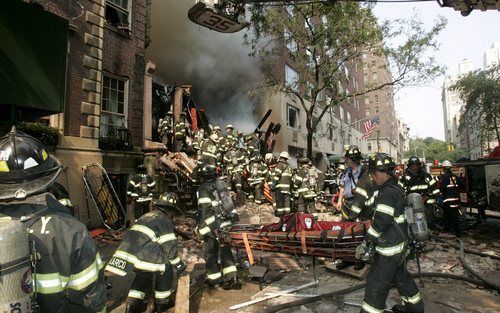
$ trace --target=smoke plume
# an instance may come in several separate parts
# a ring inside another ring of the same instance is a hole
[[[192,91],[193,99],[199,108],[205,108],[212,125],[218,124],[223,127],[227,124],[235,124],[236,128],[249,132],[254,129],[258,121],[254,113],[256,100],[250,97],[249,92],[259,84],[259,66],[256,60],[248,55],[250,49],[243,45],[243,38],[244,30],[234,34],[225,34],[216,32],[195,24],[188,19],[187,14],[190,7],[195,4],[195,0],[157,0],[152,3],[152,41],[147,51],[147,57],[156,64],[155,74],[158,80],[170,85],[175,84],[179,85],[186,84],[192,85]]]

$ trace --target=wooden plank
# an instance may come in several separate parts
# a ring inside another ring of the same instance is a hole
[[[256,299],[239,304],[230,307],[230,310],[236,310],[243,307],[250,305],[251,305],[264,301],[281,296],[282,295],[286,294],[300,290],[310,287],[317,284],[319,282],[315,281],[314,281],[309,283],[289,289],[285,290],[281,292],[275,293],[272,295],[268,295],[258,299]]]
[[[354,270],[353,266],[351,266],[341,270],[338,270],[333,262],[325,262],[324,266],[326,271],[330,272],[358,280],[364,280],[367,274],[367,268],[366,266],[362,269],[358,271]]]
[[[252,267],[254,264],[254,260],[253,256],[252,251],[249,244],[247,233],[243,233],[243,239],[245,247],[246,252],[248,257],[249,263]]]
[[[189,309],[190,289],[189,291],[190,285],[190,276],[189,274],[185,274],[180,277],[178,281],[177,291],[176,295],[174,313],[189,313]]]

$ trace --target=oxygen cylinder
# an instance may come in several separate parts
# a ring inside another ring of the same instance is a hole
[[[405,211],[406,220],[409,224],[410,229],[413,236],[415,240],[420,241],[425,241],[429,239],[429,231],[426,218],[425,212],[425,208],[421,194],[415,193],[410,193],[407,197],[408,206]]]
[[[31,300],[33,288],[33,282],[31,273],[31,269],[28,234],[23,224],[18,221],[0,219],[0,308],[0,312],[32,312],[32,307]]]

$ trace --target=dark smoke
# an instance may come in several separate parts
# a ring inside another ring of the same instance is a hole
[[[253,113],[257,101],[248,94],[252,89],[258,86],[260,76],[258,63],[249,55],[249,48],[243,45],[242,37],[245,30],[235,34],[222,34],[200,26],[190,21],[187,16],[189,8],[195,4],[195,0],[154,0],[152,6],[152,42],[148,48],[147,57],[156,64],[155,74],[159,80],[167,84],[192,84],[193,99],[199,108],[205,108],[211,123],[223,126],[229,123],[245,131],[250,131],[254,129],[259,119]]]

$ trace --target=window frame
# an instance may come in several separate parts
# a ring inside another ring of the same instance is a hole
[[[288,128],[295,130],[299,130],[300,120],[300,109],[292,105],[287,103],[286,106],[286,123]],[[290,120],[290,110],[296,111],[295,112],[295,121],[296,125],[295,127],[291,125]]]
[[[123,116],[124,122],[122,127],[128,128],[128,107],[129,79],[108,73],[103,73],[102,78],[101,94],[100,115],[102,117],[103,113],[105,114]],[[112,84],[111,83],[112,80],[121,81],[123,82],[123,113],[116,112],[105,110],[103,109],[105,100],[111,100],[105,97],[105,88],[112,90],[121,91],[118,89],[110,88]],[[100,129],[99,134],[100,138],[105,138],[110,135],[108,130],[106,134],[101,134],[103,122],[101,117],[98,125]],[[104,83],[107,76],[110,80],[110,87],[106,87]],[[113,124],[107,124],[107,123],[103,125],[118,127],[117,125]]]
[[[290,66],[286,63],[285,64],[285,71],[284,69],[285,82],[289,87],[295,91],[298,91],[299,75],[297,71],[296,71]],[[289,79],[288,73],[291,72],[295,73],[295,76],[296,80],[295,80],[293,85],[291,84],[290,83],[288,77]]]
[[[124,1],[122,0],[105,0],[105,10],[108,5],[112,8],[122,13],[127,15],[127,27],[121,27],[119,28],[111,23],[107,21],[106,22],[107,25],[114,28],[122,30],[126,30],[131,31],[132,23],[132,4],[133,0],[126,0],[127,2],[127,7],[126,9],[120,5],[114,2],[117,1]],[[106,17],[106,12],[105,15]]]

